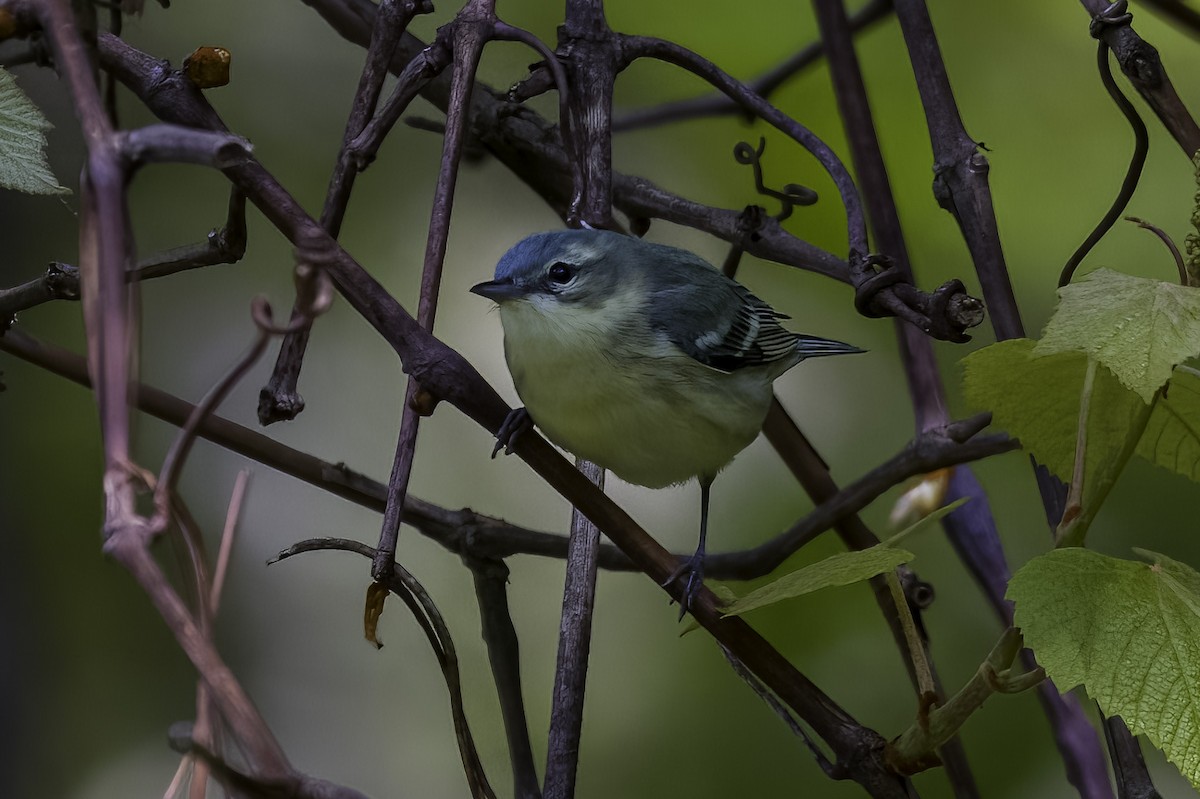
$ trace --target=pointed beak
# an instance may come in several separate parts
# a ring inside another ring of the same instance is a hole
[[[471,292],[499,303],[509,300],[520,299],[528,294],[528,290],[524,287],[518,285],[509,280],[494,280],[477,284],[470,289]]]

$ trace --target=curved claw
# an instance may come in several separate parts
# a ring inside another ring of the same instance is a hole
[[[680,601],[679,621],[688,613],[697,594],[703,585],[704,565],[704,552],[698,552],[681,563],[660,586],[666,589],[686,573],[687,577]]]
[[[493,459],[503,448],[505,456],[513,453],[512,447],[521,434],[533,426],[532,420],[525,408],[521,407],[510,411],[496,435],[497,440],[491,455]]]

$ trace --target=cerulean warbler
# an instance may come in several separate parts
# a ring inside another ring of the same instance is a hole
[[[511,248],[496,265],[495,278],[470,290],[499,304],[507,364],[528,416],[552,442],[632,483],[657,488],[698,478],[701,489],[700,535],[697,550],[667,582],[689,571],[682,607],[685,611],[702,582],[710,487],[718,472],[759,435],[772,399],[772,381],[808,357],[862,352],[841,342],[792,333],[778,323],[784,316],[693,253],[602,230],[562,230],[532,235]]]

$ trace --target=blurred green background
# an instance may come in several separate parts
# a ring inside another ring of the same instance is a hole
[[[99,554],[100,461],[95,410],[87,391],[0,354],[6,392],[0,396],[0,726],[0,796],[89,798],[162,796],[178,761],[164,744],[167,725],[193,716],[194,674],[132,579]],[[237,470],[254,471],[219,623],[219,646],[299,769],[379,796],[466,796],[441,675],[423,637],[399,603],[388,605],[379,652],[362,640],[361,615],[369,564],[351,554],[312,554],[267,568],[266,559],[296,540],[330,534],[374,542],[379,516],[201,442],[185,472],[181,491],[214,547]],[[1057,271],[1111,202],[1125,169],[1132,138],[1096,78],[1087,14],[1073,2],[1010,5],[932,0],[931,10],[966,125],[987,147],[998,220],[1027,331],[1035,336],[1052,310]],[[827,781],[803,747],[731,672],[717,648],[702,633],[683,637],[660,589],[637,575],[601,575],[578,796],[861,796],[855,785]],[[233,84],[207,95],[234,131],[252,140],[258,157],[313,214],[318,214],[363,56],[296,0],[157,4],[125,25],[129,42],[175,64],[198,45],[220,45],[233,52]],[[804,330],[869,348],[867,357],[806,364],[780,379],[777,391],[843,483],[903,447],[914,427],[889,321],[859,318],[846,285],[747,258],[740,278]],[[240,353],[250,337],[249,300],[265,293],[281,313],[291,302],[290,247],[252,210],[246,259],[143,285],[141,379],[195,401]],[[303,376],[306,413],[269,433],[291,445],[387,479],[404,384],[393,354],[342,301],[317,326]],[[760,612],[752,623],[850,712],[890,738],[911,722],[916,706],[899,658],[867,589],[856,585]],[[735,142],[767,135],[766,182],[811,184],[824,199],[787,222],[792,232],[834,252],[844,252],[844,219],[832,187],[812,158],[763,127],[719,118],[623,135],[614,144],[615,166],[702,201],[735,209],[755,200],[749,172],[730,157]],[[499,254],[524,235],[559,223],[535,196],[500,165],[486,161],[465,169],[459,182],[437,330],[515,404],[501,354],[498,317],[466,288],[488,277]],[[930,144],[898,26],[889,20],[857,39],[878,127],[921,286],[960,276],[977,296],[978,284],[953,221],[932,200]],[[400,126],[358,184],[341,240],[411,310],[416,293],[440,145],[437,135]],[[489,460],[490,436],[446,405],[422,425],[411,493],[452,508],[466,506],[539,529],[564,530],[569,508],[517,459]],[[675,39],[743,78],[765,70],[817,35],[808,4],[769,0],[750,4],[613,1],[606,5],[614,29]],[[510,795],[507,758],[469,573],[457,559],[406,528],[399,557],[427,586],[452,626],[464,674],[467,710],[493,785]],[[990,700],[962,733],[986,796],[1057,797],[1071,795],[1033,694]],[[1182,478],[1135,461],[1091,536],[1096,549],[1125,557],[1134,543],[1200,566],[1194,530],[1200,495]],[[916,568],[939,594],[926,619],[944,683],[957,687],[970,676],[1000,631],[979,594],[938,533],[916,540]],[[738,458],[715,485],[712,550],[750,547],[781,530],[812,506],[761,440]],[[138,173],[129,195],[137,243],[142,253],[195,241],[223,221],[227,192],[222,176],[192,166],[155,166]],[[511,558],[510,600],[521,643],[528,714],[536,752],[544,756],[563,572],[559,561]],[[76,261],[77,202],[0,193],[1,285],[34,278],[49,260]],[[1049,539],[1026,459],[1013,454],[978,465],[1014,567],[1047,548]],[[1196,185],[1187,159],[1151,119],[1152,151],[1131,209],[1183,241]],[[697,488],[648,491],[610,480],[610,493],[665,544],[681,552],[695,545]],[[55,123],[49,154],[61,181],[77,184],[80,139],[64,90],[47,70],[23,66],[17,79]],[[827,71],[819,66],[788,82],[774,101],[845,154]],[[1150,234],[1122,222],[1085,262],[1171,280],[1170,257]],[[1137,13],[1136,28],[1160,49],[1185,103],[1200,108],[1196,44],[1149,13]],[[694,95],[702,84],[661,64],[638,64],[618,85],[618,105],[628,108]],[[21,328],[82,352],[80,306],[61,302],[22,314]],[[518,81],[535,57],[515,44],[495,44],[487,50],[480,77],[499,89]],[[504,0],[501,16],[553,43],[562,4]],[[220,413],[249,425],[274,351],[226,402]],[[986,324],[969,345],[934,344],[959,417],[957,360],[992,339]],[[155,470],[174,430],[138,416],[138,456]],[[658,223],[649,238],[692,248],[719,263],[724,244]],[[1191,790],[1149,746],[1146,752],[1164,796]],[[447,4],[412,26],[426,40],[456,9]],[[923,797],[949,796],[940,772],[917,777]],[[133,98],[121,97],[123,125],[151,122]],[[821,540],[793,560],[796,565],[838,551],[835,540]],[[882,533],[893,493],[863,514]],[[420,100],[409,114],[441,117]],[[534,103],[552,113],[553,97]]]

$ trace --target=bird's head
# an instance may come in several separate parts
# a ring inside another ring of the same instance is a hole
[[[532,235],[518,243],[501,258],[495,270],[495,279],[473,286],[472,292],[493,300],[503,307],[513,307],[520,304],[548,314],[554,310],[574,309],[581,312],[598,309],[629,290],[636,281],[636,249],[642,242],[613,232],[594,230],[561,230]]]

